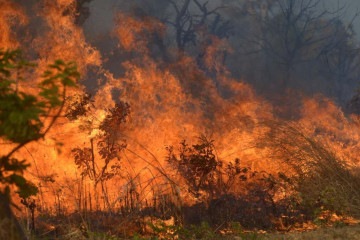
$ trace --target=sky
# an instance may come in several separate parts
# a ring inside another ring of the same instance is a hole
[[[117,11],[115,10],[121,9],[122,1],[114,0],[95,0],[90,3],[91,14],[90,17],[85,24],[85,28],[89,31],[96,31],[96,34],[106,33],[110,29],[112,25],[113,19],[113,14]],[[324,6],[330,10],[335,10],[339,6],[344,6],[344,10],[345,12],[344,17],[346,21],[350,21],[355,17],[356,13],[360,11],[360,0],[321,0]],[[354,29],[356,33],[358,39],[360,39],[360,16],[358,16],[353,22]],[[216,1],[212,0],[210,1]]]

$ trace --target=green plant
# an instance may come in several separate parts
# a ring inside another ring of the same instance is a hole
[[[144,237],[137,233],[132,237],[132,240],[153,240],[151,239],[157,240],[157,238],[155,237],[149,237],[151,238],[147,237]]]
[[[346,226],[347,226],[347,224],[340,220],[338,220],[334,222],[333,225],[335,228],[342,228]]]
[[[259,240],[264,238],[256,232],[245,232],[243,228],[239,222],[231,222],[230,224],[230,228],[231,236],[235,236],[243,240]]]
[[[30,73],[36,65],[25,60],[19,50],[9,51],[0,50],[0,136],[4,141],[15,145],[7,153],[1,156],[0,161],[0,181],[5,188],[1,190],[3,194],[9,194],[9,185],[15,185],[20,196],[25,198],[36,193],[36,187],[25,179],[22,175],[23,171],[29,166],[25,160],[19,160],[13,157],[13,154],[29,143],[44,138],[63,110],[67,88],[75,86],[75,82],[79,77],[75,63],[66,63],[60,60],[48,66],[47,70],[43,73],[41,82],[36,87],[36,93],[30,93],[20,87],[24,79],[18,72]]]
[[[219,237],[207,222],[203,222],[199,225],[192,225],[186,228],[180,229],[179,234],[179,239],[203,239],[205,240],[218,239]]]
[[[85,236],[85,238],[88,238],[96,240],[118,240],[119,238],[115,236],[110,235],[106,233],[100,232],[89,232],[88,236]]]
[[[243,233],[243,228],[239,222],[232,222],[228,225],[230,225],[230,229],[231,233],[236,234],[234,235],[239,235]]]
[[[10,202],[10,190],[13,186],[21,198],[25,199],[37,193],[36,186],[23,177],[23,173],[30,165],[24,160],[20,160],[13,155],[30,142],[35,142],[45,137],[60,115],[63,110],[68,87],[75,87],[79,74],[75,63],[56,60],[53,64],[49,65],[42,75],[42,80],[37,84],[33,85],[30,91],[28,87],[23,87],[22,83],[26,82],[26,78],[31,78],[34,70],[37,65],[25,60],[20,50],[4,50],[0,49],[0,139],[9,146],[8,151],[2,151],[0,158],[0,195],[2,211],[0,213],[0,220],[9,219],[15,221],[9,208]]]
[[[174,225],[166,225],[165,222],[161,221],[153,222],[148,222],[147,224],[153,232],[155,239],[177,239],[179,235],[179,234],[182,230],[182,227]]]

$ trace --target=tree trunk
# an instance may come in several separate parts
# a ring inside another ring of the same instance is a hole
[[[105,205],[108,210],[109,213],[112,214],[111,204],[110,204],[107,192],[105,187],[105,183],[102,181],[101,180],[101,185],[102,189],[103,197]]]
[[[24,231],[20,225],[18,221],[14,215],[10,207],[10,200],[8,196],[2,193],[0,193],[0,239],[13,240],[26,240],[27,238],[25,235]]]

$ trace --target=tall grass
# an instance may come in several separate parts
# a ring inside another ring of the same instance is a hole
[[[302,130],[300,125],[278,122],[267,122],[270,130],[267,134],[265,138],[262,139],[267,147],[271,150],[271,157],[281,161],[289,168],[284,170],[290,173],[291,179],[297,192],[304,203],[310,206],[315,207],[325,208],[339,213],[346,214],[356,217],[360,217],[360,175],[358,171],[352,168],[347,164],[346,159],[340,159],[335,152],[331,151],[331,147],[326,146],[312,136],[307,136]]]

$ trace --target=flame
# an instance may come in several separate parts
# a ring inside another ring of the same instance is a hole
[[[166,153],[165,146],[176,145],[183,139],[194,139],[201,134],[205,134],[215,140],[216,149],[221,160],[230,161],[238,157],[245,163],[255,169],[276,171],[282,167],[280,163],[270,158],[271,149],[255,147],[259,138],[270,131],[269,127],[261,123],[267,120],[277,120],[274,111],[275,107],[254,92],[251,86],[238,79],[233,79],[222,63],[224,49],[230,50],[228,42],[216,38],[204,39],[205,66],[206,70],[199,68],[194,58],[185,55],[177,57],[173,50],[169,52],[169,63],[153,58],[150,40],[154,34],[165,35],[165,26],[157,20],[149,17],[136,17],[123,13],[118,13],[114,21],[114,30],[109,34],[118,44],[112,53],[104,53],[89,42],[81,27],[74,24],[75,11],[74,0],[42,0],[36,6],[38,16],[27,16],[24,10],[14,3],[7,1],[0,1],[2,10],[0,16],[1,46],[8,48],[20,47],[24,39],[17,39],[12,27],[16,21],[20,25],[35,24],[31,21],[40,21],[39,29],[30,40],[31,48],[36,51],[39,75],[46,65],[56,59],[73,60],[77,62],[82,75],[98,83],[94,96],[94,110],[86,116],[72,122],[65,118],[60,119],[44,141],[31,144],[17,154],[21,157],[28,159],[32,166],[28,174],[39,184],[44,184],[39,176],[54,176],[55,184],[45,183],[42,199],[44,205],[51,206],[55,194],[61,194],[63,201],[69,203],[68,209],[76,208],[74,192],[80,191],[80,173],[75,164],[70,150],[75,147],[88,147],[90,140],[100,134],[99,128],[94,127],[90,131],[82,131],[78,129],[87,120],[99,123],[106,117],[106,111],[120,101],[128,102],[131,107],[131,114],[121,133],[128,144],[122,162],[125,177],[112,179],[113,187],[108,189],[114,196],[113,201],[121,197],[119,191],[126,192],[130,183],[129,179],[156,179],[155,168],[167,170],[165,159]],[[329,99],[320,96],[312,98],[303,98],[300,118],[291,122],[302,126],[305,133],[314,137],[333,151],[342,159],[351,159],[354,165],[359,165],[359,122],[352,118],[346,117],[339,107]],[[106,66],[109,57],[116,57],[116,67],[121,70],[121,74]],[[79,87],[73,93],[82,93],[86,87]],[[58,149],[56,144],[59,140],[64,145]],[[89,188],[89,182],[84,182],[84,188]],[[207,73],[211,71],[213,78]],[[74,180],[76,184],[68,184]]]
[[[39,56],[39,66],[45,66],[57,59],[62,59],[68,61],[76,61],[80,71],[84,76],[89,67],[101,65],[101,54],[86,41],[83,31],[74,23],[75,10],[71,7],[75,2],[72,0],[59,0],[55,1],[46,1],[40,2],[37,6],[40,16],[43,21],[43,28],[40,35],[35,37],[32,41],[32,46]]]
[[[137,19],[132,16],[122,13],[117,13],[115,20],[115,25],[117,26],[114,30],[113,34],[117,37],[119,41],[119,45],[126,51],[130,51],[134,50],[142,53],[147,54],[149,49],[148,48],[149,41],[147,39],[154,33],[162,35],[164,34],[164,27],[162,23],[155,19],[150,17],[142,17],[142,19]]]
[[[16,34],[11,29],[16,26],[23,26],[28,23],[28,19],[24,11],[21,6],[17,4],[10,1],[5,0],[1,0],[0,3],[2,7],[0,15],[0,29],[1,33],[0,40],[0,46],[7,49],[12,48],[18,48],[20,44],[16,37]]]

